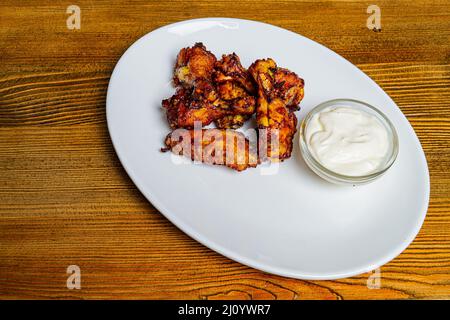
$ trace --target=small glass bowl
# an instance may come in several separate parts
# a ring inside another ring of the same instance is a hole
[[[335,99],[320,104],[311,110],[302,121],[300,128],[300,147],[303,158],[312,171],[327,181],[338,184],[353,185],[359,185],[368,183],[382,176],[392,165],[396,159],[399,148],[398,137],[395,128],[388,118],[380,111],[367,103],[351,99]],[[375,116],[386,128],[390,142],[390,147],[384,163],[378,171],[366,175],[356,176],[351,176],[345,175],[332,171],[325,167],[317,160],[315,158],[309,149],[306,139],[306,132],[309,122],[315,114],[328,107],[332,107],[344,106],[349,107],[367,112]]]

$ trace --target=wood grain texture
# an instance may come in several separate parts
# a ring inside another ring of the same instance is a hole
[[[70,2],[38,1],[25,2],[4,0],[0,5],[0,264],[0,298],[38,298],[253,299],[357,299],[450,298],[450,1],[376,1],[382,12],[382,32],[372,32],[365,27],[369,2],[362,1],[312,2],[290,1],[148,1],[76,1],[82,11],[81,30],[72,31],[66,28],[66,9]],[[232,261],[208,249],[186,236],[163,217],[138,191],[124,172],[113,150],[106,127],[105,114],[105,98],[110,74],[120,56],[137,38],[162,25],[191,18],[209,16],[226,16],[264,21],[292,30],[321,43],[353,62],[377,82],[403,110],[421,140],[429,165],[431,181],[431,197],[427,217],[417,238],[401,255],[381,268],[381,289],[367,289],[368,274],[336,281],[301,281],[266,274]],[[71,264],[80,265],[82,272],[82,290],[66,289],[66,267]]]

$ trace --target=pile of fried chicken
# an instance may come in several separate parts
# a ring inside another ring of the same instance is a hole
[[[297,120],[294,111],[299,110],[299,104],[304,95],[304,81],[293,72],[277,66],[271,58],[257,60],[246,70],[241,64],[239,57],[234,53],[225,55],[219,60],[201,43],[197,43],[192,47],[184,48],[180,50],[175,63],[173,81],[177,88],[175,94],[170,98],[162,101],[172,132],[167,135],[163,151],[169,151],[187,156],[194,160],[217,165],[223,165],[239,171],[256,166],[263,161],[283,161],[291,156],[294,136],[296,132]],[[251,144],[244,134],[235,130],[251,118],[256,113],[258,143],[256,148],[252,148]],[[199,129],[214,123],[216,127]]]

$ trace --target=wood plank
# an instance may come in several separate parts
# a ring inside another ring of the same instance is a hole
[[[436,1],[431,4],[425,1],[378,1],[382,11],[382,32],[371,32],[365,27],[367,2],[358,1],[317,2],[299,1],[185,1],[137,1],[130,5],[125,1],[77,1],[82,10],[82,29],[77,31],[67,30],[65,23],[65,5],[46,0],[25,3],[6,0],[0,4],[0,60],[0,298],[114,298],[189,299],[347,299],[450,298],[450,106],[449,102],[450,71],[450,1]],[[367,289],[368,274],[335,281],[302,281],[266,274],[232,261],[195,242],[172,225],[142,196],[124,172],[111,145],[106,126],[105,99],[110,74],[119,57],[132,42],[152,29],[176,21],[205,16],[228,16],[264,21],[295,31],[327,46],[353,62],[377,82],[396,102],[412,124],[425,150],[431,176],[431,200],[426,220],[418,236],[405,252],[381,268],[381,289]],[[66,267],[75,263],[82,268],[82,290],[66,290]]]

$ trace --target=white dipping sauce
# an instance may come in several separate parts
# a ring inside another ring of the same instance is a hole
[[[332,106],[324,109],[313,116],[309,121],[305,134],[308,147],[310,151],[317,161],[328,169],[337,173],[349,176],[356,176],[365,175],[376,172],[385,162],[390,145],[387,129],[375,116],[369,113],[358,109],[345,106]]]

